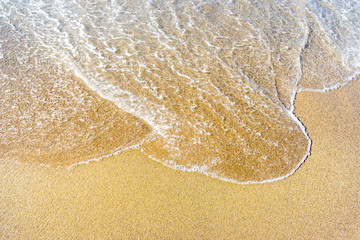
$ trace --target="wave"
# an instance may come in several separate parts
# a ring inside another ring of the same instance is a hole
[[[293,174],[309,155],[311,142],[304,127],[294,114],[294,100],[297,92],[307,90],[325,91],[345,84],[355,78],[360,66],[360,4],[356,1],[220,1],[187,0],[179,1],[85,1],[81,0],[44,2],[2,1],[0,3],[0,82],[1,103],[0,150],[3,161],[37,162],[47,165],[72,167],[135,147],[151,158],[175,169],[201,173],[221,179],[238,183],[258,183],[279,180]]]

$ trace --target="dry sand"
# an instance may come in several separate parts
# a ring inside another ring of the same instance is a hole
[[[294,175],[284,180],[272,183],[253,185],[239,185],[225,182],[199,174],[176,171],[151,160],[134,150],[93,163],[76,167],[70,171],[63,169],[21,164],[0,163],[0,238],[5,239],[360,239],[359,204],[360,174],[360,100],[360,80],[346,86],[328,93],[306,92],[298,94],[296,102],[296,113],[305,126],[313,141],[312,154]]]

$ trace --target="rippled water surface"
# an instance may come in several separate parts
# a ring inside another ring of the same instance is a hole
[[[301,123],[293,113],[293,104],[296,92],[303,90],[327,90],[338,87],[355,78],[360,66],[360,4],[356,1],[202,1],[198,0],[158,1],[143,0],[119,1],[84,0],[62,1],[10,1],[0,0],[0,160],[38,163],[54,166],[71,166],[131,148],[137,148],[153,159],[176,169],[199,172],[226,180],[238,182],[260,182],[281,179],[293,173],[309,154],[310,141]]]

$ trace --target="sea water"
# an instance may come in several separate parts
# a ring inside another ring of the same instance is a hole
[[[345,84],[355,78],[360,66],[360,3],[355,0],[312,1],[182,0],[155,1],[145,0],[39,0],[0,0],[0,158],[2,162],[10,161],[72,168],[78,164],[95,160],[132,148],[169,167],[186,171],[198,172],[229,181],[240,183],[257,183],[281,179],[293,173],[310,153],[310,140],[303,125],[294,114],[294,100],[297,92],[305,90],[327,91]]]

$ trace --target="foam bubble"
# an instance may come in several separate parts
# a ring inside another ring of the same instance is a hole
[[[305,90],[327,91],[341,86],[354,79],[359,70],[360,62],[359,4],[355,1],[300,1],[251,3],[247,1],[177,1],[153,2],[145,0],[118,2],[114,1],[98,2],[57,0],[51,4],[44,1],[22,3],[3,1],[0,5],[0,56],[2,107],[1,114],[7,117],[3,120],[2,145],[13,150],[2,154],[21,160],[30,156],[46,165],[49,159],[64,157],[69,168],[135,148],[167,166],[184,171],[197,172],[236,183],[260,183],[282,179],[294,173],[309,154],[311,142],[302,124],[293,113],[296,93]],[[80,148],[85,148],[84,154],[79,154]],[[45,152],[50,145],[52,150]]]

